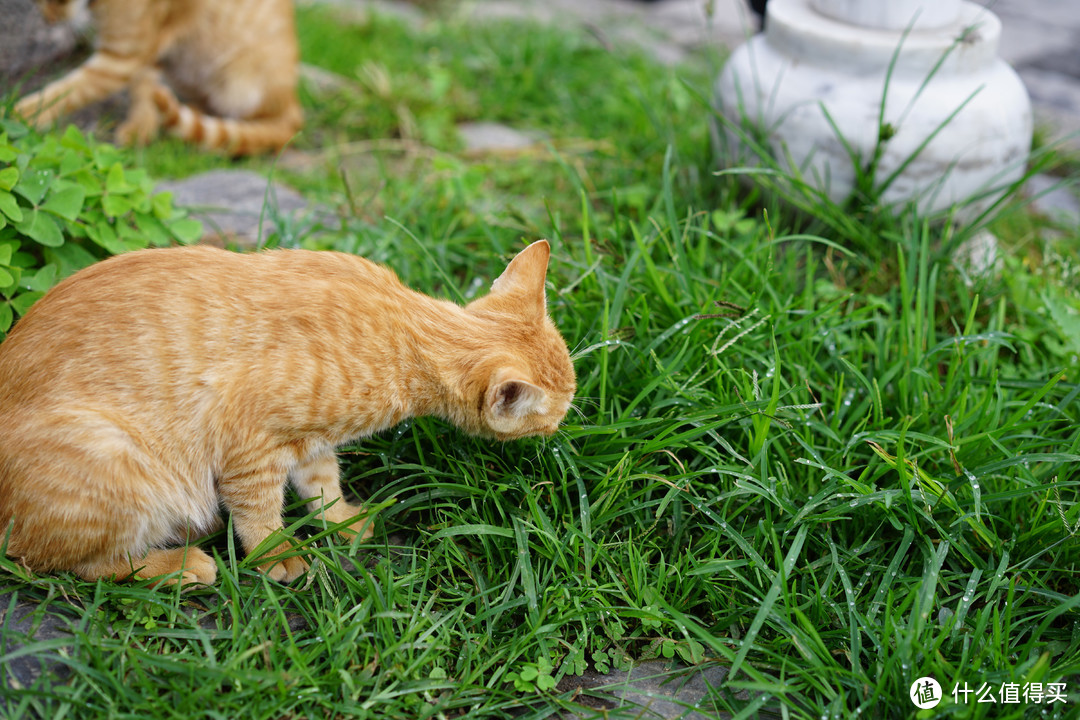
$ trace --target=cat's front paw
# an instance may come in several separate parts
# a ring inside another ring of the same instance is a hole
[[[200,549],[198,552],[190,552],[184,563],[183,570],[179,580],[183,589],[187,590],[196,585],[211,585],[215,582],[217,574],[217,566],[213,559]]]
[[[23,98],[15,104],[13,111],[16,116],[39,128],[46,128],[59,113],[49,107],[45,106],[41,93],[33,93]]]
[[[279,559],[275,558],[257,566],[258,570],[266,574],[270,579],[288,584],[308,571],[308,564],[302,557],[292,556]],[[286,542],[268,554],[273,557],[292,550],[292,546]]]
[[[147,144],[157,135],[159,126],[156,115],[151,118],[136,118],[127,120],[116,129],[116,138],[119,144],[130,146],[143,146]]]

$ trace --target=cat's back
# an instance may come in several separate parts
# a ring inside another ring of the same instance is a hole
[[[331,286],[367,288],[373,292],[388,291],[401,285],[393,272],[366,259],[342,253],[299,250],[274,250],[244,254],[206,246],[193,246],[136,251],[112,257],[79,271],[55,286],[17,323],[7,341],[0,345],[0,355],[27,334],[62,328],[78,328],[80,333],[100,331],[125,331],[115,323],[123,318],[140,323],[226,311],[231,307],[244,311],[252,307],[271,309],[288,304],[288,297],[303,302],[305,298],[330,291]]]
[[[35,304],[0,345],[0,406],[24,401],[31,395],[70,393],[75,387],[107,388],[116,382],[134,388],[173,381],[212,366],[224,366],[237,357],[257,354],[274,343],[288,317],[318,318],[341,314],[343,305],[362,313],[366,303],[404,291],[393,272],[361,258],[340,253],[288,250],[243,254],[202,246],[137,251],[114,257],[84,269],[61,282]]]

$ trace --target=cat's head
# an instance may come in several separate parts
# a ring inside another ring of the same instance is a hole
[[[535,435],[551,436],[555,433],[568,410],[576,390],[575,372],[565,341],[548,316],[544,289],[550,248],[546,239],[532,244],[518,254],[494,282],[488,295],[469,304],[466,310],[486,319],[493,330],[494,346],[489,348],[483,360],[468,370],[477,405],[471,420],[478,425],[468,429],[503,440]]]
[[[45,20],[49,23],[54,23],[73,20],[78,16],[83,8],[88,5],[88,0],[35,0]]]

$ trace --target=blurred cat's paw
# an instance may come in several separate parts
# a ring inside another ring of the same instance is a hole
[[[119,144],[143,146],[149,143],[156,135],[158,131],[158,125],[157,116],[152,118],[130,119],[122,123],[116,130],[116,139]]]
[[[45,128],[56,118],[59,113],[46,106],[41,93],[31,93],[16,103],[13,109],[15,116],[22,118],[39,129]]]

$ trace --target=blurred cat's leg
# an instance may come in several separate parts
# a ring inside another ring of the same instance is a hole
[[[279,454],[263,449],[252,448],[248,455],[248,461],[233,462],[230,467],[218,480],[218,492],[225,507],[232,515],[234,528],[245,550],[249,555],[272,534],[283,534],[281,514],[284,496],[284,464]],[[304,559],[296,556],[280,558],[275,557],[292,550],[294,546],[285,540],[265,555],[271,559],[256,566],[272,579],[284,582],[290,582],[306,572],[308,565]]]
[[[331,448],[325,448],[304,459],[289,474],[290,479],[300,498],[314,498],[307,507],[312,511],[320,511],[320,517],[333,524],[354,521],[340,531],[340,535],[350,540],[359,535],[363,541],[373,536],[373,516],[364,513],[362,507],[353,505],[344,500],[340,486],[340,472],[336,456]]]
[[[133,77],[145,64],[144,58],[136,56],[121,56],[98,50],[84,64],[38,91],[25,96],[14,107],[15,114],[33,122],[39,128],[50,125],[60,116],[112,95],[127,86]]]
[[[116,129],[116,137],[119,142],[126,145],[145,145],[157,135],[161,120],[154,98],[154,92],[161,84],[161,72],[156,68],[150,67],[139,70],[130,83],[130,106],[126,120]]]

